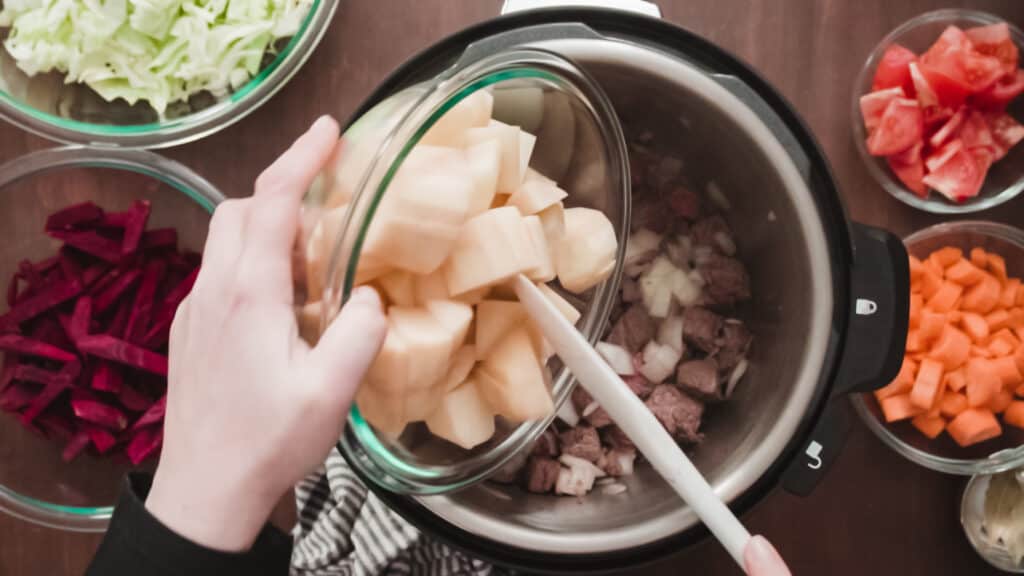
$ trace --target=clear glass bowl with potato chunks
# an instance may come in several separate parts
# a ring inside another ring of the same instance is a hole
[[[1024,231],[1008,225],[979,221],[959,221],[931,226],[907,237],[904,242],[911,257],[911,321],[903,367],[896,381],[873,393],[853,397],[854,406],[864,421],[885,443],[910,460],[930,469],[960,475],[993,474],[1024,466],[1024,287]]]
[[[362,476],[392,491],[409,494],[436,494],[460,488],[491,475],[546,428],[571,390],[572,380],[518,303],[509,281],[521,273],[532,279],[593,343],[602,334],[616,295],[629,216],[629,187],[625,145],[614,111],[599,89],[568,61],[552,54],[527,48],[513,48],[458,65],[444,75],[385,96],[347,128],[330,163],[307,194],[296,253],[296,303],[303,337],[314,343],[355,286],[371,285],[384,299],[390,328],[381,352],[359,390],[339,448]]]

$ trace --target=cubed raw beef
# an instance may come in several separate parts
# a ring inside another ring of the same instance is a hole
[[[538,457],[545,457],[556,458],[560,455],[558,441],[558,435],[553,427],[548,427],[538,438],[535,443],[531,452],[531,456]]]
[[[676,385],[683,391],[696,398],[704,400],[720,400],[722,396],[721,384],[719,378],[717,361],[710,359],[690,360],[679,365],[676,376]]]
[[[718,239],[718,235],[723,234],[732,237],[732,232],[725,220],[719,215],[712,215],[698,221],[691,227],[690,236],[694,246],[708,246],[713,248],[717,251],[721,250]]]
[[[629,303],[638,302],[642,300],[642,293],[640,289],[639,284],[635,279],[623,277],[621,284],[622,301]]]
[[[561,469],[561,465],[556,460],[549,458],[535,457],[530,459],[527,465],[526,476],[526,488],[529,492],[538,493],[548,493],[552,491],[554,487]]]
[[[573,456],[592,462],[597,462],[602,455],[602,451],[599,437],[597,431],[594,427],[580,425],[563,432],[559,435],[560,445],[562,454],[567,454]]]
[[[730,305],[743,301],[749,300],[751,296],[749,277],[744,266],[739,260],[716,254],[712,254],[700,265],[699,270],[705,281],[704,294],[712,303],[719,305]]]
[[[601,434],[602,438],[606,444],[614,449],[631,449],[635,450],[635,445],[631,439],[623,432],[619,426],[613,424],[602,429]]]
[[[611,418],[603,408],[599,406],[589,393],[582,386],[577,386],[573,391],[571,398],[573,404],[581,418],[595,428],[600,428],[608,425],[612,423]]]
[[[616,322],[606,340],[611,343],[621,346],[630,352],[636,352],[642,349],[645,344],[654,338],[657,328],[656,322],[641,303],[637,303],[630,306]]]
[[[727,320],[723,325],[718,342],[719,350],[716,357],[719,369],[723,372],[731,371],[741,358],[745,357],[752,341],[752,335],[745,325],[737,320]]]
[[[637,374],[624,377],[624,380],[628,387],[638,396],[642,399],[648,397],[654,386],[649,380],[641,374]]]
[[[677,185],[670,190],[667,197],[668,203],[675,214],[690,221],[696,220],[700,215],[700,197],[690,189],[684,186]]]
[[[702,436],[699,432],[704,406],[701,402],[683,393],[672,385],[663,384],[655,388],[645,403],[655,416],[676,440],[688,443],[696,443],[702,441]]]
[[[722,317],[706,308],[694,306],[685,309],[683,313],[683,331],[684,341],[708,353],[714,353],[717,349],[717,339],[723,323]]]

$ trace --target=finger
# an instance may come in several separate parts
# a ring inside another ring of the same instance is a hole
[[[222,202],[217,208],[211,220],[203,255],[202,266],[196,281],[196,292],[200,291],[200,286],[221,285],[233,272],[244,248],[244,229],[250,200],[233,199]]]
[[[301,200],[317,175],[325,165],[337,143],[339,127],[331,117],[323,116],[265,171],[257,179],[252,207],[248,215],[245,239],[246,246],[241,259],[243,275],[246,281],[265,288],[276,297],[291,296],[291,253],[298,231]]]
[[[356,289],[340,313],[331,323],[307,358],[313,375],[313,385],[321,388],[318,392],[331,398],[332,404],[342,410],[350,405],[355,392],[374,360],[386,336],[387,324],[379,295],[372,288],[362,287]]]
[[[780,555],[767,539],[762,536],[758,535],[751,538],[744,551],[744,562],[747,574],[754,576],[791,576],[791,573]]]

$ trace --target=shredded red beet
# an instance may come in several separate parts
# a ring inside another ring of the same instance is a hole
[[[45,233],[64,243],[55,256],[38,262],[22,261],[6,287],[7,310],[0,318],[0,352],[5,357],[0,373],[0,409],[12,413],[28,429],[64,443],[63,458],[70,461],[86,450],[94,454],[124,453],[135,465],[158,453],[162,443],[162,426],[166,406],[167,342],[175,312],[195,284],[200,262],[199,254],[178,251],[178,232],[170,227],[146,231],[151,209],[149,202],[139,201],[123,212],[106,212],[92,203],[75,204],[52,214],[46,221]]]

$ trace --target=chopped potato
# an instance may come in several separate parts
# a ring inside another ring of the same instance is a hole
[[[606,216],[599,211],[587,208],[570,208],[565,211],[565,234],[560,246],[556,265],[560,282],[567,290],[579,294],[596,285],[607,278],[615,268],[616,253],[618,244],[613,226]]]
[[[495,433],[494,415],[491,408],[485,401],[480,393],[477,383],[471,379],[464,382],[456,388],[444,394],[437,409],[426,420],[427,428],[434,434],[468,450],[489,440]]]
[[[553,404],[534,345],[527,328],[522,327],[514,329],[495,346],[491,354],[479,364],[477,375],[481,393],[495,412],[514,422],[519,422],[540,419],[553,412]]]

